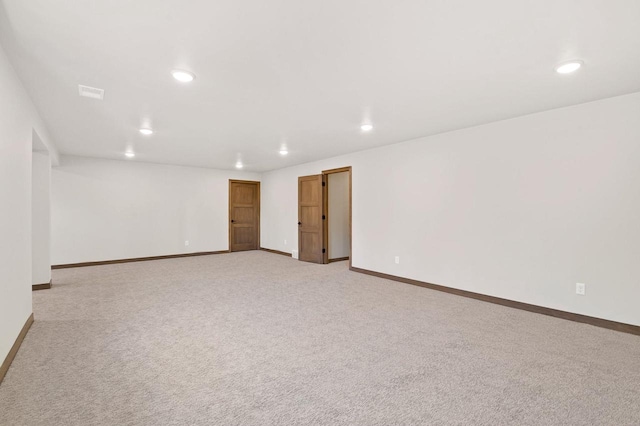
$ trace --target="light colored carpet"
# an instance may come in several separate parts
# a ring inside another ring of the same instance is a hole
[[[54,289],[33,293],[36,320],[0,389],[0,425],[505,425],[640,425],[640,337],[525,312],[350,272],[345,262],[317,266],[262,251],[218,255],[53,271]]]

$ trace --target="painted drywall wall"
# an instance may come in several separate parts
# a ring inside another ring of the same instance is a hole
[[[32,311],[31,298],[31,173],[32,145],[35,132],[40,136],[41,141],[49,146],[53,146],[45,127],[36,110],[7,57],[4,49],[0,45],[0,214],[0,363],[4,360]]]
[[[131,161],[122,161],[61,156],[60,166],[52,170],[52,265],[60,264],[142,257],[228,249],[228,179],[259,180],[259,174],[251,173],[154,164]]]
[[[32,284],[43,284],[48,283],[51,279],[50,244],[50,199],[51,165],[49,154],[46,152],[33,152],[32,157]]]
[[[327,175],[328,181],[328,238],[329,236],[328,251],[329,259],[348,257],[350,248],[349,209],[349,172],[341,172]]]
[[[640,92],[443,134],[263,174],[262,246],[289,252],[297,246],[296,206],[297,177],[336,167],[352,166],[353,266],[485,294],[640,326],[640,261],[640,193],[637,186],[640,181]],[[578,282],[587,284],[586,296],[576,295],[575,286]],[[394,264],[394,256],[400,256],[400,264]]]

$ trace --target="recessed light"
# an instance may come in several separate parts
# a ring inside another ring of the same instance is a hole
[[[235,166],[237,169],[241,169],[243,168],[243,164],[241,162],[237,162]]]
[[[188,71],[180,70],[173,70],[172,72],[172,76],[177,80],[181,82],[190,82],[194,80],[196,76],[192,73]]]
[[[125,156],[128,158],[133,158],[135,157],[135,153],[131,151],[127,151],[126,153],[125,151]]]
[[[362,124],[361,126],[361,130],[365,132],[371,131],[373,129],[373,125],[369,124]]]
[[[146,136],[153,134],[153,130],[148,128],[142,128],[138,130],[140,131],[139,132],[144,135],[148,135]]]
[[[583,63],[582,61],[577,60],[573,60],[571,61],[565,62],[561,64],[555,68],[556,72],[562,74],[567,74],[572,73],[576,71],[582,67]]]
[[[281,156],[282,155],[284,156],[288,154],[288,150],[283,148],[283,150],[282,148],[279,152]]]
[[[83,85],[79,85],[79,95],[83,97],[94,98],[92,99],[103,100],[104,98],[104,89],[101,89],[93,87]]]

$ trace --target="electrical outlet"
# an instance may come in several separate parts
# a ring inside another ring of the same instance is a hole
[[[189,246],[189,242],[187,239],[184,244],[186,245],[184,246]]]
[[[284,245],[287,245],[287,241],[285,238],[284,243]]]
[[[399,264],[400,262],[400,258],[399,256],[395,256],[395,264]]]
[[[586,284],[582,283],[576,283],[576,294],[581,295],[585,295],[586,293]]]

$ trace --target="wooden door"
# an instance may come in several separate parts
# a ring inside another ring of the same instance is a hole
[[[323,263],[324,240],[323,235],[323,174],[317,175],[298,177],[298,238],[299,260],[317,263]]]
[[[260,201],[260,182],[247,181],[229,180],[229,250],[232,252],[259,249]]]

